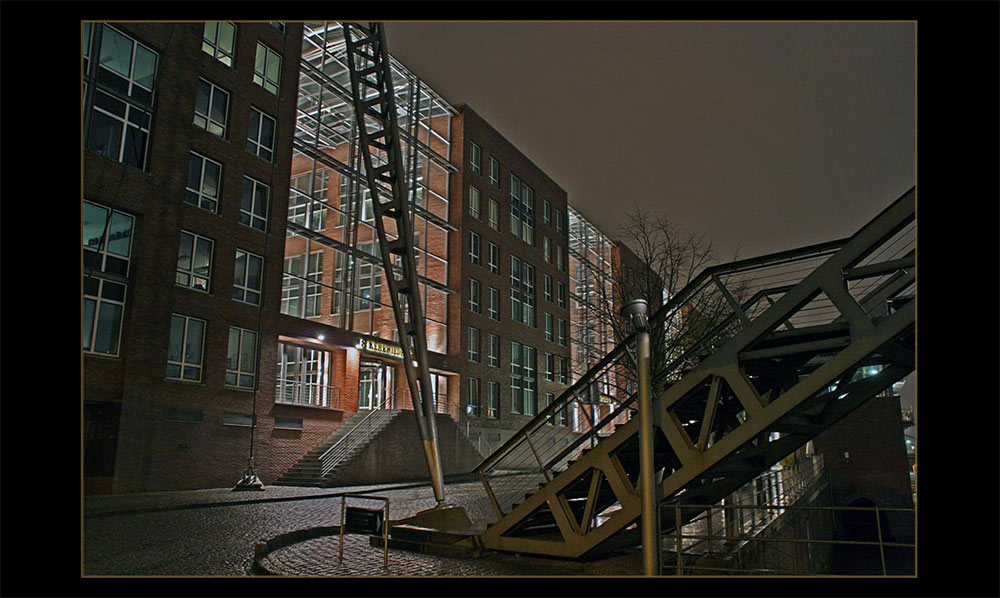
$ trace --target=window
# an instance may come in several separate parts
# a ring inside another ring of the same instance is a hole
[[[281,64],[281,56],[263,44],[258,42],[256,52],[254,72],[253,79],[254,83],[263,87],[268,91],[276,95],[278,94],[278,90]]]
[[[566,357],[559,357],[559,384],[568,384],[567,380],[569,371],[568,361]]]
[[[488,317],[496,321],[500,321],[499,308],[499,293],[497,289],[490,287],[488,290]]]
[[[500,351],[500,338],[496,335],[492,334],[488,334],[488,356],[487,365],[491,367],[499,367]]]
[[[327,212],[327,207],[320,203],[310,201],[310,197],[321,202],[325,201],[329,187],[330,170],[323,169],[312,172],[308,172],[291,177],[288,214],[288,221],[308,228],[314,231],[321,231],[325,229],[325,216]]]
[[[178,314],[172,314],[170,330],[166,372],[166,377],[170,379],[197,381],[201,380],[203,341],[206,322],[202,320]]]
[[[232,66],[235,45],[236,27],[233,23],[227,22],[206,22],[204,27],[202,47],[204,52],[214,57],[227,66]]]
[[[515,321],[534,327],[535,323],[534,267],[511,255],[511,318]]]
[[[558,341],[561,346],[566,346],[567,342],[566,335],[566,321],[561,319],[558,322]]]
[[[469,278],[470,285],[469,288],[469,310],[474,313],[481,314],[480,295],[480,285],[479,281]]]
[[[471,149],[470,162],[472,171],[477,174],[481,174],[482,150],[480,146],[473,142],[470,142]]]
[[[469,213],[473,218],[480,219],[481,217],[480,192],[476,187],[470,186],[469,191]]]
[[[566,307],[566,286],[561,282],[557,282],[557,304],[561,307]]]
[[[548,341],[554,341],[553,328],[553,316],[549,313],[545,313],[545,339]]]
[[[545,380],[550,381],[554,381],[555,357],[552,353],[545,352]]]
[[[272,118],[252,106],[250,112],[250,118],[248,130],[247,151],[269,162],[272,160],[274,149],[276,121]]]
[[[551,220],[551,203],[547,200],[543,200],[543,220],[545,224],[550,224]]]
[[[141,169],[145,167],[153,102],[153,93],[158,57],[157,53],[110,26],[102,24],[91,24],[84,29],[84,76],[86,96],[85,147],[113,160]],[[90,60],[95,53],[99,59],[95,62]],[[96,46],[96,52],[91,54],[91,46]]]
[[[315,317],[320,315],[322,294],[320,283],[322,279],[323,267],[323,251],[316,251],[306,256],[302,254],[285,258],[283,268],[284,275],[283,279],[280,312],[286,314],[299,317]],[[306,297],[303,304],[303,293]]]
[[[84,279],[82,346],[85,352],[116,356],[119,349],[121,325],[127,290],[127,277],[129,269],[134,218],[122,212],[84,200],[82,237],[85,274]]]
[[[498,419],[499,417],[499,409],[500,383],[493,381],[487,381],[487,409],[486,414],[487,418]]]
[[[564,225],[563,214],[561,210],[557,209],[555,211],[555,221],[556,229],[559,233],[563,231]]]
[[[478,417],[480,415],[479,380],[475,378],[468,378],[468,393],[467,400],[470,407],[469,414],[474,417]]]
[[[372,263],[366,260],[358,260],[357,278],[358,282],[358,295],[355,305],[355,311],[371,308],[376,309],[381,309],[381,281],[383,273],[381,266]],[[377,242],[360,243],[357,249],[371,256],[380,256],[380,250]]]
[[[522,182],[519,178],[511,174],[511,194],[510,198],[511,214],[510,232],[530,245],[533,245],[533,236],[534,218],[533,214],[534,198],[534,193],[532,188]]]
[[[212,240],[202,236],[182,230],[181,235],[177,263],[177,270],[175,280],[177,285],[201,291],[208,292],[211,278],[211,270],[212,252],[214,244]]]
[[[552,288],[552,278],[547,274],[543,274],[543,293],[545,301],[553,301]]]
[[[488,264],[490,272],[495,274],[499,274],[499,266],[500,254],[499,247],[492,242],[488,244]]]
[[[512,403],[511,408],[512,412],[528,415],[533,415],[536,411],[536,349],[512,341],[511,346],[511,391]]]
[[[237,249],[236,253],[233,294],[233,299],[255,305],[260,305],[262,284],[262,275],[263,259],[259,256]]]
[[[497,230],[499,229],[499,203],[495,200],[489,198],[489,203],[488,224],[492,229]]]
[[[281,32],[285,32],[285,23],[283,22],[269,22],[270,25],[276,29]]]
[[[320,407],[340,406],[334,403],[338,398],[337,390],[330,385],[332,357],[330,352],[278,342],[279,360],[278,385],[275,401],[277,403],[310,405]]]
[[[194,120],[194,124],[220,137],[225,137],[226,132],[229,97],[229,93],[199,77],[197,85]]]
[[[481,265],[481,245],[480,247],[481,240],[479,235],[474,232],[470,232],[470,243],[469,256],[470,262],[476,265]]]
[[[557,270],[561,271],[565,271],[564,252],[562,246],[556,246],[556,264]]]
[[[244,177],[239,222],[243,224],[262,231],[266,231],[270,188],[266,185],[249,177]]]
[[[551,263],[551,248],[550,239],[547,237],[543,237],[543,251],[544,261],[547,263]]]
[[[500,186],[500,167],[499,163],[496,159],[491,156],[489,160],[490,167],[489,172],[489,177],[491,183],[499,188]]]
[[[186,187],[184,197],[185,202],[213,213],[217,210],[221,185],[222,165],[192,151],[189,156],[189,167]]]
[[[227,357],[226,362],[226,385],[252,389],[255,385],[257,338],[257,333],[246,329],[230,327],[229,332]]]
[[[554,394],[550,393],[545,393],[545,406],[546,408],[551,405],[554,399]],[[554,425],[555,421],[554,413],[549,415],[546,419],[546,425]]]
[[[468,361],[479,362],[480,360],[480,333],[479,329],[472,327],[468,327]]]

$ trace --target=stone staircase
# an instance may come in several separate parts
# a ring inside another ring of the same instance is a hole
[[[315,487],[330,487],[340,471],[354,460],[374,438],[400,414],[402,410],[379,409],[374,411],[363,410],[356,413],[322,442],[307,453],[277,480],[272,484],[279,486]],[[320,458],[329,449],[350,435],[345,442],[346,451],[337,451],[336,462],[326,475],[322,475],[323,463]],[[358,433],[364,437],[355,437]]]

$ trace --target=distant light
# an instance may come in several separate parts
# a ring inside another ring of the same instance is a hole
[[[319,334],[317,337],[318,340],[322,341],[325,339],[325,335],[323,334]]]

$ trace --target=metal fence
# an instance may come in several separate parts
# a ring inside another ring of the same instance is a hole
[[[278,379],[276,386],[275,402],[279,403],[338,409],[340,408],[340,389],[336,387],[319,383],[288,379]]]
[[[689,575],[809,575],[830,573],[830,556],[816,549],[839,547],[854,550],[864,560],[877,563],[874,575],[911,574],[915,543],[891,541],[888,537],[887,514],[913,517],[916,511],[911,508],[809,506],[796,503],[806,496],[821,489],[827,480],[821,454],[785,467],[764,473],[720,503],[713,505],[689,504],[677,501],[661,504],[658,522],[683,520],[682,511],[704,511],[683,525],[667,529],[659,528],[660,574]],[[847,538],[837,526],[846,513],[865,524],[867,517],[875,536],[870,539]],[[865,574],[865,571],[848,571],[847,574]]]

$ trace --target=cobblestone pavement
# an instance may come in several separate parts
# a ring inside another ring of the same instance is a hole
[[[367,492],[390,499],[390,518],[395,521],[436,505],[430,486],[374,489],[369,487],[318,489],[280,489],[272,486],[263,492],[233,492],[218,490],[111,497],[85,504],[84,533],[84,575],[137,575],[230,576],[249,575],[255,543],[285,533],[309,527],[339,525],[341,500],[330,493]],[[489,555],[480,559],[458,559],[390,549],[390,571],[382,569],[382,550],[367,545],[367,537],[349,535],[345,544],[345,563],[337,562],[337,537],[323,537],[289,546],[271,553],[268,565],[287,575],[570,575],[593,574],[601,568],[562,563],[554,568],[551,563],[537,559],[517,559],[503,555]],[[475,526],[483,530],[494,514],[479,483],[448,484],[446,494],[448,502],[464,506]],[[595,574],[623,574],[627,569],[601,572]],[[267,498],[286,498],[280,501],[254,502]],[[366,505],[353,499],[348,504]]]

